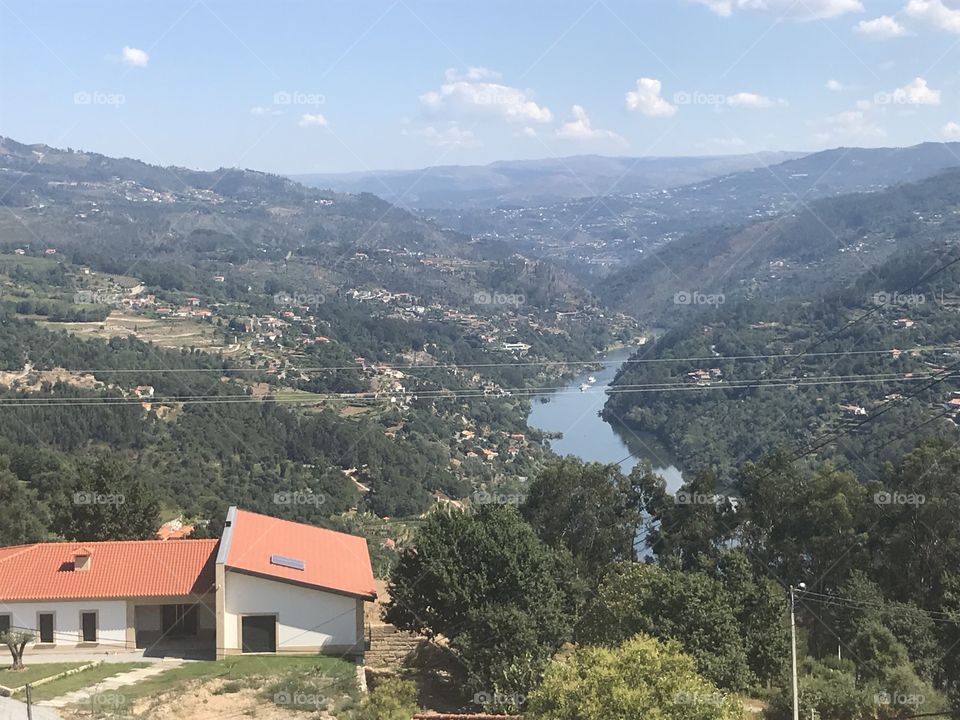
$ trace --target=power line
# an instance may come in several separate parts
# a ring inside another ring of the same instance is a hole
[[[592,394],[601,393],[571,389],[547,389],[526,388],[500,389],[495,393],[481,388],[465,390],[437,390],[409,391],[401,395],[389,393],[378,396],[374,392],[352,393],[311,393],[307,395],[266,395],[259,397],[240,395],[205,395],[191,396],[42,398],[36,397],[18,398],[0,397],[0,407],[48,407],[108,405],[176,404],[314,404],[338,399],[353,402],[381,402],[402,397],[410,399],[481,399],[491,397],[525,397]],[[708,385],[698,385],[682,382],[628,386],[615,386],[602,391],[605,395],[677,392],[700,392],[771,388],[786,388],[841,385],[904,383],[923,381],[933,376],[928,374],[905,377],[901,374],[878,374],[871,376],[828,376],[790,379],[778,378],[723,381]]]
[[[327,365],[298,367],[291,364],[288,371],[301,373],[371,369],[394,370],[447,370],[512,367],[549,367],[613,365],[635,365],[692,362],[732,362],[786,358],[854,356],[891,354],[897,350],[903,353],[924,352],[956,351],[958,346],[936,346],[938,347],[904,349],[898,348],[867,350],[793,354],[786,353],[772,354],[756,354],[725,356],[721,355],[668,358],[644,358],[577,360],[471,363],[401,364],[392,364],[372,362],[365,365]],[[82,374],[131,374],[230,373],[265,373],[270,368],[251,368],[229,367],[225,368],[174,368],[72,369],[67,372]]]

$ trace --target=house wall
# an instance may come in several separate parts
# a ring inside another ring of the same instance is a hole
[[[11,614],[11,627],[26,628],[34,631],[37,635],[36,645],[39,640],[37,613],[44,612],[54,612],[54,637],[56,650],[68,649],[82,643],[80,616],[81,611],[98,611],[98,643],[101,648],[108,646],[124,649],[127,638],[127,604],[125,600],[82,600],[84,601],[0,602],[0,615]],[[27,651],[41,652],[46,651],[48,646],[40,648],[28,646]],[[84,648],[91,647],[87,643]]]
[[[277,644],[279,652],[314,652],[343,653],[356,650],[363,641],[363,601],[354,598],[226,570],[224,580],[223,650],[228,654],[241,652],[240,619],[243,615],[264,614],[278,614]]]

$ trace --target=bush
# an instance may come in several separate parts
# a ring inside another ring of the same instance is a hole
[[[416,686],[413,682],[396,678],[389,678],[380,682],[364,700],[357,713],[356,720],[410,720],[418,711]]]

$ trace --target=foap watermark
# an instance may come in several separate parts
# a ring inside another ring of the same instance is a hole
[[[80,705],[86,705],[94,708],[111,709],[115,710],[122,707],[127,704],[127,699],[125,695],[119,693],[107,692],[94,692],[88,696],[84,697],[77,701]]]
[[[710,93],[698,91],[677,91],[672,98],[675,105],[722,107],[730,104],[730,96],[720,93]]]
[[[516,293],[512,294],[481,291],[474,294],[474,300],[475,304],[501,306],[519,306],[525,304],[526,300],[525,295]]]
[[[473,697],[474,704],[482,706],[519,707],[523,705],[526,701],[526,696],[521,693],[507,693],[484,691],[479,691]]]
[[[121,93],[115,93],[96,91],[78,91],[73,94],[73,101],[75,105],[94,106],[105,106],[118,108],[125,104],[126,100],[125,96]]]
[[[692,291],[679,291],[674,294],[673,300],[675,305],[682,305],[691,306],[695,305],[718,306],[725,303],[725,294],[714,294],[704,293],[697,290]]]
[[[77,304],[119,305],[122,303],[123,295],[119,293],[100,290],[80,290],[74,293],[73,302]]]
[[[323,494],[303,491],[283,491],[274,493],[273,500],[274,504],[286,506],[303,505],[311,505],[319,507],[325,503],[325,497]]]
[[[325,302],[325,295],[318,293],[302,293],[298,292],[294,293],[278,292],[273,297],[274,302],[279,305],[307,305],[311,306],[320,305]]]
[[[314,693],[308,693],[297,691],[279,691],[274,694],[273,700],[276,705],[305,708],[314,708],[318,709],[324,707],[328,704],[328,699],[322,695]]]
[[[723,705],[725,698],[723,694],[717,691],[704,693],[698,692],[683,691],[676,693],[673,699],[675,704],[682,705],[711,705],[718,706]]]
[[[111,505],[116,506],[125,504],[125,497],[123,494],[101,493],[90,491],[79,491],[73,494],[73,501],[75,505]]]
[[[318,107],[326,104],[326,98],[324,94],[320,93],[306,92],[295,90],[291,91],[285,90],[281,90],[273,93],[273,104],[281,106],[301,106]]]
[[[910,708],[915,710],[925,703],[926,699],[924,695],[915,693],[906,693],[898,691],[891,692],[882,692],[874,695],[874,701],[876,705],[893,706],[901,706]]]
[[[717,505],[719,498],[717,495],[710,495],[703,493],[694,493],[686,491],[679,491],[674,498],[675,505]]]
[[[924,294],[919,294],[913,293],[907,294],[896,292],[887,292],[881,291],[873,294],[871,299],[874,304],[878,306],[890,305],[911,307],[921,305],[926,302],[926,298]]]
[[[891,505],[919,506],[925,503],[925,498],[924,494],[882,491],[874,494],[874,500],[875,504],[884,506]]]
[[[484,505],[490,504],[499,505],[507,505],[520,506],[525,500],[525,496],[517,494],[493,493],[485,491],[478,491],[472,494],[473,503]]]

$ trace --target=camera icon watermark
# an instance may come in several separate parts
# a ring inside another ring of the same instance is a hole
[[[673,301],[675,305],[693,306],[697,305],[714,306],[718,306],[725,303],[725,294],[710,294],[695,290],[690,291],[679,291],[674,294]]]
[[[78,704],[89,706],[93,708],[116,709],[123,707],[127,703],[127,699],[125,695],[119,693],[107,692],[95,692],[78,700]]]
[[[723,705],[726,697],[719,691],[702,693],[698,692],[682,691],[675,694],[673,700],[676,705],[688,705],[701,706],[705,705],[718,706]]]
[[[75,105],[96,106],[106,106],[118,108],[126,103],[125,95],[121,93],[112,93],[97,91],[78,91],[73,94],[73,101]]]
[[[308,92],[281,90],[273,93],[273,104],[284,106],[301,106],[318,107],[326,104],[326,98],[324,94]]]
[[[526,696],[521,693],[505,693],[486,691],[481,691],[474,694],[473,699],[474,704],[482,706],[521,707],[526,701]]]
[[[315,306],[325,303],[325,295],[318,293],[294,293],[278,292],[273,297],[274,302],[279,305],[302,305]]]
[[[673,97],[673,104],[680,106],[697,106],[720,107],[726,106],[729,102],[729,98],[726,94],[716,93],[709,93],[697,91],[677,91]]]
[[[492,493],[485,491],[477,491],[471,496],[474,503],[481,505],[493,504],[496,505],[509,505],[518,506],[524,503],[525,496],[518,494]]]
[[[473,299],[476,304],[495,306],[511,306],[516,307],[525,304],[526,300],[525,295],[521,294],[510,294],[494,292],[480,291],[475,293]]]
[[[871,297],[873,304],[879,306],[889,305],[911,307],[921,305],[925,303],[926,299],[925,295],[916,293],[904,294],[897,292],[888,292],[880,291],[874,293]]]
[[[312,506],[321,507],[325,502],[325,497],[323,494],[304,491],[283,491],[274,493],[273,500],[274,504],[284,506]]]
[[[891,692],[881,692],[874,695],[874,702],[876,705],[893,706],[901,706],[910,708],[915,710],[924,704],[926,699],[924,695],[915,693],[906,693],[898,691]]]
[[[874,494],[874,504],[884,506],[896,505],[901,506],[918,506],[925,503],[925,497],[923,494],[882,491]]]
[[[73,494],[73,503],[76,505],[97,505],[118,506],[125,504],[125,495],[121,494],[98,493],[91,491],[78,491]]]
[[[90,290],[80,290],[74,293],[73,298],[74,304],[91,304],[116,306],[121,304],[123,296],[119,293],[109,292],[98,290],[94,291]]]
[[[720,496],[714,495],[710,495],[702,493],[693,493],[681,490],[674,497],[674,503],[677,505],[717,505]]]
[[[273,697],[273,701],[276,705],[305,708],[322,708],[328,704],[328,699],[320,694],[295,691],[277,691]]]

